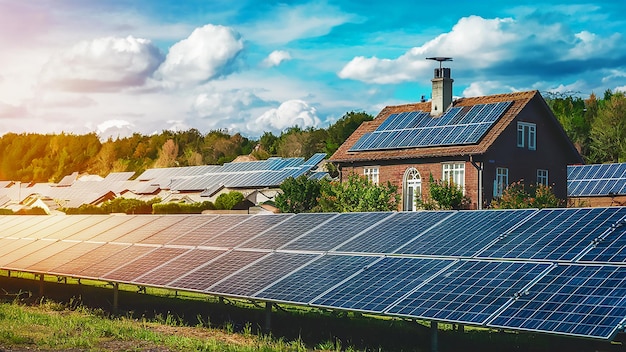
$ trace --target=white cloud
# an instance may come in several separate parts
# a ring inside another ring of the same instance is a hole
[[[320,125],[320,120],[317,115],[317,110],[302,100],[293,99],[283,102],[278,108],[270,109],[257,118],[247,126],[249,130],[259,132],[270,130],[274,132],[279,132],[289,127],[298,126],[302,128],[313,127]]]
[[[610,53],[614,50],[619,50],[619,47],[623,40],[623,38],[621,34],[616,33],[607,38],[602,38],[595,34],[587,31],[583,31],[575,34],[575,46],[569,50],[567,58],[576,59],[584,59],[593,56],[599,56]]]
[[[263,60],[262,65],[264,67],[272,67],[280,65],[283,61],[291,60],[292,58],[289,52],[280,50],[276,50],[269,54],[269,56],[265,59]]]
[[[100,38],[88,41],[83,41],[75,45],[68,50],[52,57],[50,61],[45,65],[41,77],[42,84],[48,88],[67,91],[117,91],[123,88],[142,85],[162,61],[162,55],[157,47],[148,40],[129,36],[125,38],[111,37]]]
[[[343,13],[339,8],[322,3],[309,3],[295,6],[283,4],[277,6],[272,12],[272,16],[263,21],[257,21],[253,26],[245,27],[242,30],[248,39],[259,43],[272,44],[285,44],[300,39],[313,38],[327,35],[335,27],[346,23],[362,21],[361,19],[351,14]]]
[[[238,33],[231,28],[217,25],[208,24],[194,30],[189,37],[173,45],[170,49],[165,60],[157,72],[166,80],[181,83],[199,83],[228,74],[232,71],[235,60],[244,47],[243,41]]]
[[[392,84],[415,80],[426,73],[434,65],[425,61],[426,56],[450,56],[456,59],[468,58],[477,66],[485,67],[500,60],[507,55],[506,45],[515,40],[517,36],[506,30],[506,26],[514,21],[510,19],[486,19],[476,16],[461,18],[449,33],[442,34],[421,46],[412,48],[406,53],[395,59],[380,59],[376,57],[367,58],[362,56],[356,57],[346,64],[338,74],[340,78],[357,80],[369,83],[386,84]]]
[[[96,133],[101,140],[105,140],[109,138],[114,138],[112,139],[121,138],[132,136],[135,125],[125,120],[120,120],[114,119],[112,120],[107,120],[97,125]]]

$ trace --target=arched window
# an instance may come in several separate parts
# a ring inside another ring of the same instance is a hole
[[[404,211],[413,211],[417,210],[416,208],[417,202],[421,197],[421,177],[418,171],[414,168],[410,168],[406,170],[404,175],[403,186],[403,199],[404,203],[403,208]]]

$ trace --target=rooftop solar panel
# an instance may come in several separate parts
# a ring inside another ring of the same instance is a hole
[[[515,294],[526,286],[548,268],[550,264],[507,262],[474,261],[470,260],[456,263],[409,294],[386,311],[387,313],[426,319],[471,324],[483,324],[493,314],[506,303],[513,298]]]
[[[198,291],[203,291],[230,275],[257,260],[267,255],[267,252],[235,251],[231,251],[211,261],[178,279],[168,284],[167,286]]]
[[[453,260],[387,257],[371,265],[365,270],[311,302],[315,306],[339,308],[367,312],[381,313],[393,303],[436,274],[443,269],[452,264]]]
[[[191,249],[182,255],[172,259],[161,266],[146,272],[142,275],[136,278],[135,281],[146,285],[159,286],[163,286],[177,279],[223,254],[227,251],[220,250]]]
[[[284,246],[280,249],[295,250],[327,251],[336,247],[377,223],[390,216],[392,213],[381,212],[379,213],[341,213],[331,221],[323,224]]]
[[[622,325],[626,316],[626,267],[603,266],[560,265],[555,267],[528,290],[524,292],[509,306],[497,315],[488,325],[494,327],[508,328],[561,334],[582,337],[610,339]]]
[[[455,212],[438,223],[420,236],[415,238],[409,243],[394,252],[404,254],[416,254],[436,256],[447,256],[472,257],[496,239],[538,210],[531,209],[522,209],[520,210],[489,210],[477,212],[473,211],[463,211]]]
[[[340,283],[380,258],[373,256],[325,255],[308,264],[304,267],[284,277],[277,282],[266,288],[253,296],[257,297],[277,301],[292,303],[306,304],[326,291]]]
[[[613,164],[573,165],[568,166],[568,197],[595,196],[613,196],[626,194],[626,163],[615,163]]]
[[[255,293],[291,272],[302,266],[316,257],[315,255],[298,253],[279,253],[275,252],[248,266],[212,286],[205,291],[209,292],[233,296],[250,297]]]
[[[455,213],[451,211],[420,211],[418,212],[403,212],[397,213],[387,219],[383,222],[371,228],[356,238],[337,248],[337,251],[356,252],[383,253],[394,253],[396,249],[404,245],[432,226]]]
[[[501,237],[477,256],[487,258],[511,258],[540,259],[570,261],[574,259],[596,238],[609,229],[616,222],[626,215],[626,208],[570,208],[566,209],[542,209],[529,218],[524,225]]]
[[[351,147],[350,151],[380,150],[401,148],[472,144],[479,142],[482,137],[503,114],[512,102],[495,103],[475,105],[468,109],[452,108],[439,117],[431,117],[426,113],[421,111],[392,114],[374,131],[365,134]],[[410,134],[401,133],[407,130],[415,131]]]
[[[280,226],[271,229],[243,243],[238,247],[245,248],[268,249],[274,250],[279,248],[317,226],[338,215],[335,213],[300,213],[282,222]]]
[[[292,214],[283,214],[277,215],[265,216],[261,215],[250,218],[227,230],[217,236],[207,240],[201,244],[202,246],[232,248],[242,243],[288,219],[294,215]]]

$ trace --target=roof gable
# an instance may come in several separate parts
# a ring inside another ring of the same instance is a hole
[[[485,153],[498,137],[511,123],[524,107],[535,98],[543,100],[538,91],[527,91],[514,93],[458,99],[454,101],[452,106],[448,111],[454,109],[467,114],[476,106],[509,102],[503,112],[483,132],[479,138],[469,139],[472,143],[452,143],[446,144],[404,147],[382,150],[377,149],[369,150],[359,150],[359,141],[365,136],[380,132],[392,123],[386,121],[398,114],[410,112],[430,112],[431,102],[426,102],[385,107],[374,120],[362,124],[343,144],[329,160],[336,162],[403,159],[452,156],[461,155],[475,155]],[[442,117],[428,117],[428,119],[436,120]],[[468,140],[465,136],[457,140]]]

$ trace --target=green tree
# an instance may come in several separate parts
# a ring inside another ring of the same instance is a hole
[[[329,181],[321,180],[321,196],[319,200],[320,210],[324,212],[360,212],[383,211],[397,211],[400,198],[397,187],[389,182],[382,185],[374,184],[361,175],[351,174],[345,182]]]
[[[221,210],[230,210],[236,205],[243,201],[245,197],[244,197],[242,193],[236,191],[232,191],[228,193],[223,193],[218,196],[214,203],[216,209]]]
[[[275,201],[276,206],[284,213],[295,213],[310,212],[318,208],[318,200],[321,194],[321,186],[320,181],[308,179],[304,174],[296,178],[291,177],[283,181],[280,186],[281,193],[276,196]]]
[[[352,111],[346,113],[338,120],[328,128],[325,148],[324,152],[331,156],[359,126],[364,122],[373,120],[373,116],[364,112],[356,112]]]
[[[598,114],[591,128],[591,152],[590,161],[597,163],[608,162],[621,162],[626,160],[626,96],[622,92],[618,92],[604,95],[608,97],[598,109]]]

